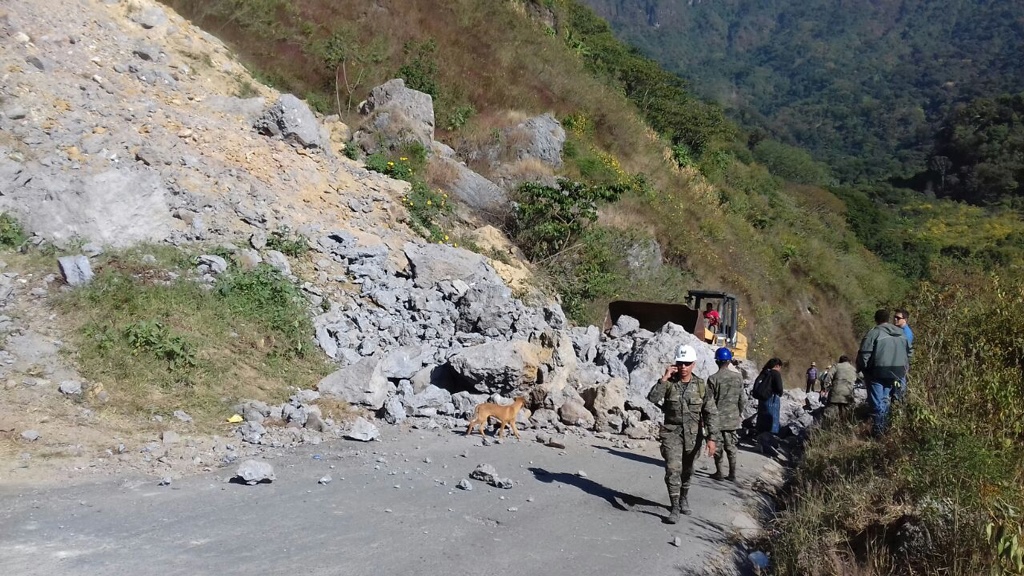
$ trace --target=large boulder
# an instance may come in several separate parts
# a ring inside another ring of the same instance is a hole
[[[443,171],[451,175],[446,188],[451,192],[452,196],[471,208],[486,213],[499,215],[506,211],[509,201],[508,195],[501,187],[469,168],[464,164],[453,158],[438,157],[431,160],[437,164],[438,171]]]
[[[595,417],[595,428],[599,431],[618,432],[621,427],[623,418],[625,414],[625,397],[627,382],[620,378],[613,378],[606,383],[581,391],[586,407]]]
[[[501,140],[505,149],[502,154],[504,160],[536,160],[553,168],[560,168],[562,164],[561,153],[566,137],[566,133],[558,120],[550,112],[526,120],[515,126],[503,131]]]
[[[457,307],[459,315],[456,324],[456,329],[463,332],[478,333],[491,337],[507,336],[512,333],[516,318],[512,309],[511,292],[505,285],[493,283],[477,283],[471,287],[459,301]]]
[[[544,348],[525,341],[515,341],[495,341],[462,349],[449,359],[450,366],[461,380],[478,392],[486,393],[497,392],[505,394],[533,385],[537,380],[538,373],[546,358]]]
[[[352,138],[367,154],[396,149],[407,143],[413,142],[421,144],[428,150],[432,149],[435,121],[432,97],[428,94],[407,88],[403,79],[392,79],[373,89],[367,99],[360,107],[360,112],[368,116]]]
[[[329,136],[326,130],[318,121],[305,102],[290,94],[283,94],[254,124],[254,128],[262,134],[282,138],[287,141],[304,148],[311,148],[329,150]]]
[[[442,244],[418,244],[409,242],[404,245],[403,250],[410,264],[414,281],[417,287],[428,288],[445,280],[458,280],[468,284],[480,282],[504,287],[501,279],[483,256],[470,251]]]
[[[380,356],[371,356],[362,359],[349,366],[338,370],[322,379],[318,384],[316,388],[322,396],[344,400],[352,404],[364,405],[376,410],[381,409],[393,387],[388,381],[383,372],[383,363]]]
[[[9,210],[15,214],[27,230],[53,241],[80,239],[107,246],[124,247],[141,242],[160,242],[168,237],[172,228],[172,220],[166,198],[167,194],[159,173],[148,167],[140,166],[111,168],[97,173],[79,175],[73,172],[51,172],[39,166],[21,165],[10,173],[11,182],[0,181],[0,211]]]
[[[644,398],[664,372],[666,366],[672,363],[677,349],[680,345],[687,344],[692,346],[698,355],[693,374],[706,380],[709,376],[717,372],[718,368],[714,360],[713,348],[680,326],[669,322],[651,338],[638,342],[636,350],[626,362],[630,368],[627,398],[632,399]]]

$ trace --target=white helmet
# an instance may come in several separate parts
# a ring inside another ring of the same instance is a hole
[[[677,349],[674,362],[695,362],[697,359],[696,351],[691,345],[680,345]]]

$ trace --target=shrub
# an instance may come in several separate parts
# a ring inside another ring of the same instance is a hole
[[[267,238],[267,247],[292,257],[299,257],[305,254],[309,251],[309,246],[305,238],[292,232],[287,226],[283,226],[278,229],[271,232]]]
[[[438,84],[438,65],[436,60],[437,44],[435,40],[431,39],[422,42],[408,41],[403,47],[403,52],[407,61],[398,70],[397,75],[403,78],[407,87],[416,90],[429,94],[435,99],[439,97]]]
[[[352,141],[347,141],[344,146],[343,152],[346,157],[352,160],[358,160],[360,156],[360,151],[358,146]]]
[[[298,288],[280,274],[279,270],[262,263],[254,269],[221,276],[216,286],[216,293],[230,311],[260,323],[265,328],[279,334],[283,339],[276,347],[279,353],[290,356],[302,356],[310,351],[310,336],[312,332],[312,324],[306,309],[306,302]]]
[[[145,351],[153,354],[160,359],[167,361],[170,370],[191,368],[196,366],[196,356],[194,346],[183,336],[173,333],[160,321],[141,320],[131,324],[124,329],[123,334],[129,346],[136,352]]]
[[[598,186],[591,186],[565,179],[559,179],[557,188],[535,183],[523,183],[516,191],[511,227],[517,243],[534,260],[548,257],[570,246],[590,223],[597,219],[597,201],[615,200],[619,192]]]
[[[0,247],[13,248],[18,248],[27,241],[28,236],[20,224],[14,217],[7,213],[2,213],[0,216]]]
[[[366,167],[391,177],[409,182],[411,186],[410,191],[402,201],[409,212],[411,225],[432,242],[449,242],[449,237],[445,229],[445,221],[452,212],[447,193],[442,190],[431,188],[424,178],[427,150],[419,143],[409,143],[393,155],[378,153],[367,156]]]

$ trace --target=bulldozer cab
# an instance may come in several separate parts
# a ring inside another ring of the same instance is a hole
[[[745,359],[747,351],[747,338],[738,331],[739,304],[736,296],[720,291],[692,290],[687,292],[687,305],[633,301],[615,301],[610,303],[604,325],[605,332],[610,330],[622,315],[627,315],[638,320],[641,328],[654,332],[659,331],[668,321],[677,324],[712,345],[728,347],[733,353],[734,358]],[[709,303],[721,319],[717,327],[711,327],[703,315]]]

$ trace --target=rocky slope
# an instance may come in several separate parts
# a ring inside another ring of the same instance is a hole
[[[56,291],[72,289],[73,279],[8,269],[0,278],[1,382],[0,429],[5,447],[0,478],[67,479],[130,469],[165,478],[222,465],[265,449],[343,437],[369,441],[377,435],[371,420],[335,421],[323,415],[315,402],[322,397],[342,400],[390,423],[429,429],[459,429],[477,402],[527,394],[529,409],[520,414],[521,427],[544,429],[539,439],[557,444],[559,434],[599,434],[626,440],[652,437],[660,413],[643,398],[678,344],[691,343],[699,349],[698,376],[713,370],[712,349],[673,324],[654,335],[626,316],[606,335],[594,327],[569,327],[556,302],[528,304],[514,297],[508,283],[528,274],[522,265],[507,265],[450,245],[426,244],[409,229],[402,199],[409,185],[368,170],[340,154],[351,130],[335,120],[315,117],[301,101],[257,84],[219,41],[158,4],[146,1],[87,0],[68,6],[56,0],[15,0],[0,8],[0,210],[12,212],[33,234],[32,244],[88,254],[144,242],[210,246],[232,255],[232,266],[270,264],[302,286],[316,316],[314,341],[338,367],[313,390],[298,390],[289,402],[274,406],[255,399],[225,409],[242,417],[220,438],[195,434],[185,414],[167,415],[162,432],[140,431],[94,407],[88,391],[64,352],[65,329],[47,302]],[[430,140],[433,112],[420,107],[417,134],[453,173],[451,195],[478,209],[503,201],[499,187],[458,163],[451,150]],[[409,94],[399,83],[382,86],[356,139],[372,145],[396,130],[394,106],[405,105],[394,94]],[[557,166],[560,128],[550,116],[532,123],[543,137],[515,139],[535,151],[504,155],[519,159],[531,154]],[[286,226],[310,246],[313,256],[299,263],[265,246],[267,235]],[[230,264],[212,253],[195,268],[196,281],[210,282]],[[798,434],[808,421],[799,398],[784,416]],[[485,229],[477,236],[482,244],[496,232]]]

